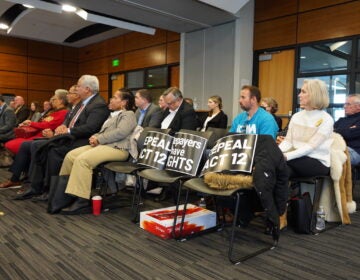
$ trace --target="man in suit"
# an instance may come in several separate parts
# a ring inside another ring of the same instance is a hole
[[[182,129],[196,130],[197,127],[199,127],[199,122],[196,113],[191,105],[184,101],[183,96],[181,92],[177,87],[171,87],[164,92],[164,99],[168,107],[165,111],[163,115],[163,119],[161,124],[161,128],[165,129],[166,128],[170,128],[172,133],[177,132]]]
[[[31,188],[15,198],[20,200],[30,198],[36,195],[41,195],[49,187],[51,176],[57,176],[66,153],[74,149],[89,144],[89,137],[99,131],[102,125],[109,115],[109,111],[107,105],[104,100],[99,94],[99,82],[97,76],[88,75],[84,75],[79,78],[76,87],[76,91],[81,99],[81,103],[76,113],[72,114],[71,118],[67,118],[65,123],[56,128],[55,133],[55,137],[49,140],[35,141],[31,146],[32,163],[29,170],[29,176],[31,183]],[[58,141],[66,144],[56,145],[55,141]],[[38,150],[42,148],[42,153]],[[65,139],[69,139],[68,143]],[[45,145],[47,149],[43,149]]]
[[[141,89],[136,92],[135,97],[135,104],[137,108],[135,114],[138,125],[145,127],[154,127],[158,128],[161,126],[162,116],[162,112],[159,106],[152,104],[152,95],[150,91],[146,89]]]
[[[15,137],[14,132],[14,128],[16,125],[16,117],[14,112],[5,102],[4,98],[0,93],[0,143],[3,143],[8,141],[14,138]]]
[[[24,99],[22,96],[17,96],[14,98],[15,106],[15,113],[17,121],[17,125],[21,123],[27,119],[30,113],[30,110],[26,107]]]

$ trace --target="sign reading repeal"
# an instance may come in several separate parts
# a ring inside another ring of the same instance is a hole
[[[252,171],[254,157],[257,140],[257,135],[253,134],[234,134],[227,136],[223,137],[217,140],[215,146],[211,149],[208,160],[206,162],[201,173],[201,176],[209,172],[237,171],[251,173]]]
[[[138,163],[158,169],[164,169],[166,164],[167,158],[171,150],[171,144],[173,140],[173,137],[167,134],[161,133],[162,132],[149,131],[145,139],[143,148],[139,154],[138,159]]]
[[[207,139],[200,136],[194,135],[189,133],[177,132],[173,141],[170,154],[169,154],[166,166],[166,170],[170,170],[190,175],[195,176],[202,158],[203,153],[206,147]]]

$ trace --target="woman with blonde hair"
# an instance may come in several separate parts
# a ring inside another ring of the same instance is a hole
[[[323,81],[316,79],[305,80],[299,94],[299,100],[301,111],[293,115],[290,121],[288,131],[284,140],[279,146],[286,158],[290,173],[290,177],[306,177],[324,175],[328,175],[330,170],[330,149],[332,142],[333,125],[334,123],[333,119],[325,110],[329,104],[329,99],[327,87]]]
[[[222,111],[222,100],[220,96],[211,96],[208,100],[208,106],[210,110],[206,119],[202,121],[202,124],[201,131],[205,131],[209,128],[207,127],[222,128],[226,128],[228,119],[227,115]]]

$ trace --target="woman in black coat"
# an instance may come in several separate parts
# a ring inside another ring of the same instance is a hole
[[[201,131],[206,131],[208,127],[221,128],[226,128],[228,119],[227,115],[222,111],[222,101],[221,97],[217,96],[211,96],[208,100],[208,106],[210,110],[206,119],[202,121]]]

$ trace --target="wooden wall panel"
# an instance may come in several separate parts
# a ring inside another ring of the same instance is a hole
[[[100,91],[104,91],[104,92],[106,91],[107,92],[109,87],[108,82],[109,84],[109,78],[107,74],[103,75],[97,75],[98,79],[99,79]]]
[[[103,58],[99,59],[87,61],[84,62],[79,65],[79,74],[81,75],[86,74],[90,74],[95,75],[107,73],[108,66],[108,62],[107,58]]]
[[[6,36],[0,36],[0,52],[3,53],[13,54],[22,55],[27,55],[27,40],[24,39],[14,38]]]
[[[8,88],[23,89],[27,89],[27,74],[25,73],[14,72],[4,71],[0,71],[0,87]]]
[[[108,91],[101,91],[99,92],[100,96],[102,96],[106,102],[109,102],[109,95]]]
[[[124,69],[128,70],[142,68],[150,67],[160,65],[162,65],[166,63],[166,45],[161,45],[159,46],[153,47],[127,53],[125,53],[124,58]]]
[[[345,4],[322,9],[300,14],[299,13],[298,26],[298,43],[316,41],[333,38],[337,38],[359,34],[360,34],[360,1],[356,1]]]
[[[28,91],[25,89],[18,89],[10,88],[0,87],[0,92],[3,94],[14,94],[16,96],[18,95],[23,97],[26,103],[27,103],[27,99]]]
[[[298,2],[299,0],[271,0],[273,1],[265,0],[256,0],[255,3],[255,22],[263,21],[269,19],[295,14],[297,13],[297,8]]]
[[[83,62],[84,61],[86,61],[99,58],[106,57],[107,55],[106,53],[107,49],[106,45],[107,45],[106,41],[104,41],[99,43],[98,43],[87,46],[80,49],[79,54],[79,60]]]
[[[27,57],[25,56],[14,55],[8,54],[0,53],[0,70],[9,70],[17,72],[27,72]]]
[[[63,58],[63,48],[61,45],[57,45],[53,44],[29,40],[28,43],[28,56],[35,57],[43,58],[47,58],[55,60],[62,60]]]
[[[31,58],[31,56],[28,60],[28,71],[29,73],[40,74],[58,76],[62,76],[63,72],[63,65],[62,61],[54,60],[43,59]]]
[[[64,46],[63,49],[63,60],[65,61],[78,62],[79,60],[79,49],[77,48],[72,47],[68,47]]]
[[[28,89],[31,90],[48,91],[52,91],[52,93],[55,89],[62,88],[63,88],[63,82],[62,77],[48,76],[44,75],[30,74],[28,76]]]
[[[50,99],[54,94],[55,90],[51,91],[39,91],[29,90],[28,95],[28,101],[29,105],[32,101],[36,101],[40,102],[41,105],[41,107],[44,101],[49,101]]]
[[[124,51],[127,52],[132,50],[136,50],[145,48],[165,43],[166,41],[166,31],[161,29],[157,29],[155,35],[150,35],[142,33],[132,32],[128,33],[124,35]]]
[[[167,64],[176,63],[178,63],[180,60],[180,41],[174,41],[176,42],[167,43],[166,61]]]
[[[258,23],[255,23],[254,28],[254,49],[257,50],[269,48],[282,46],[291,45],[296,43],[296,34],[297,16],[290,16],[282,18]]]
[[[107,67],[107,71],[110,73],[114,73],[119,72],[124,70],[124,54],[122,53],[123,54],[114,55],[108,58]],[[119,59],[119,66],[112,66],[112,63],[113,59]]]
[[[171,88],[173,86],[179,87],[180,85],[179,78],[180,80],[180,67],[178,66],[173,66],[171,67],[170,68],[170,84]]]
[[[116,55],[124,52],[124,36],[120,36],[107,40],[106,47],[106,54],[109,55]]]
[[[77,83],[78,78],[65,78],[67,77],[63,78],[63,83],[62,88],[69,90],[72,85],[76,85]]]
[[[315,0],[317,1],[311,0],[300,0],[299,3],[299,12],[309,11],[310,10],[322,8],[334,5],[343,3],[350,2],[350,0]]]
[[[173,32],[171,31],[167,31],[167,42],[176,41],[180,41],[180,33]]]
[[[79,71],[78,67],[79,67],[78,63],[74,62],[63,62],[63,76],[66,77],[78,77],[79,75]]]

